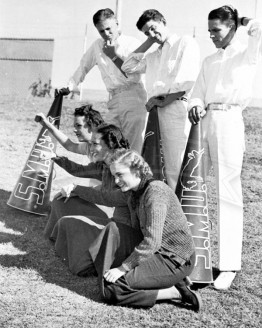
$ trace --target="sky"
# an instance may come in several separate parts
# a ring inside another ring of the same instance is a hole
[[[77,68],[85,46],[88,47],[99,36],[92,22],[93,14],[99,9],[108,7],[115,11],[117,0],[4,0],[0,0],[0,37],[27,38],[54,38],[55,42],[52,72],[52,83],[54,87],[65,87],[69,78]],[[238,9],[241,16],[262,18],[262,0],[163,0],[118,0],[120,11],[119,21],[123,33],[138,38],[141,42],[145,40],[144,35],[136,29],[136,22],[143,11],[150,8],[154,8],[160,11],[165,17],[170,31],[182,35],[193,35],[194,30],[196,39],[200,46],[201,59],[215,51],[214,46],[210,40],[207,30],[207,15],[213,9],[229,3]],[[85,79],[84,88],[105,89],[98,70],[94,68]],[[239,29],[238,36],[242,42],[246,42],[247,38],[244,29]],[[258,75],[262,76],[262,67],[260,67]]]

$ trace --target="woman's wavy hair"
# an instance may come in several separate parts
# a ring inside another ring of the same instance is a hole
[[[139,30],[142,31],[143,26],[150,20],[159,21],[163,22],[164,25],[166,25],[166,20],[162,14],[158,11],[154,9],[149,9],[143,12],[143,13],[138,20],[136,25]]]
[[[127,149],[131,148],[128,141],[123,135],[120,129],[116,126],[112,124],[102,124],[96,129],[96,133],[101,134],[102,136],[102,140],[104,141],[108,148],[112,150],[122,148]]]
[[[130,170],[137,174],[137,176],[141,178],[142,179],[148,178],[152,178],[153,174],[149,165],[148,164],[140,154],[133,150],[119,149],[115,150],[109,159],[109,163],[111,164],[115,163],[119,163],[124,165],[130,168]]]
[[[232,20],[235,24],[235,30],[237,30],[238,24],[238,11],[233,6],[229,5],[225,5],[225,6],[220,7],[211,11],[208,16],[208,20],[219,19],[222,21],[220,22],[224,22],[228,20]]]
[[[74,116],[85,116],[85,120],[88,126],[91,127],[91,126],[96,127],[97,127],[105,122],[104,121],[99,111],[94,110],[92,105],[90,104],[88,104],[81,107],[75,109]]]

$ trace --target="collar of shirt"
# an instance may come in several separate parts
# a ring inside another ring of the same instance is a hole
[[[242,47],[241,43],[238,40],[234,39],[233,39],[230,45],[229,45],[224,49],[222,48],[218,49],[217,54],[225,55],[230,56],[235,53],[239,51]]]
[[[119,47],[119,43],[121,43],[122,35],[122,33],[120,32],[118,37],[114,42],[116,47]],[[102,38],[100,38],[100,45],[102,49],[106,41]]]
[[[173,46],[178,39],[178,36],[175,34],[170,35],[168,38],[167,38],[165,42],[158,47],[158,51],[161,52],[163,48],[168,46],[171,47]]]

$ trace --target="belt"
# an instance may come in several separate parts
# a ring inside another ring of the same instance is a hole
[[[114,96],[115,95],[131,89],[137,86],[138,86],[142,85],[138,83],[131,83],[129,84],[120,86],[114,89],[109,91],[110,96]]]
[[[240,106],[236,104],[232,104],[216,103],[210,103],[209,105],[208,103],[207,110],[217,110],[228,111],[233,109],[237,109],[241,107]]]

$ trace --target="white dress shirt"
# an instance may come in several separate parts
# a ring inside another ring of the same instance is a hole
[[[243,109],[246,107],[252,95],[252,86],[257,64],[262,52],[262,35],[261,22],[252,19],[247,26],[249,37],[247,47],[236,41],[234,41],[224,49],[220,49],[214,54],[205,58],[200,72],[192,93],[191,99],[189,105],[189,109],[197,105],[206,108],[208,104],[213,103],[238,104]]]
[[[175,93],[181,91],[186,91],[186,94],[191,90],[199,72],[199,67],[200,57],[198,44],[196,42],[192,37],[186,36],[179,38],[176,34],[169,36],[168,40],[155,51],[147,54],[141,53],[131,53],[125,61],[121,69],[127,73],[133,73],[137,72],[142,73],[146,73],[146,86],[148,97],[157,96],[163,94]]]
[[[103,51],[104,39],[97,39],[90,47],[83,56],[79,66],[69,82],[69,86],[70,90],[75,90],[79,84],[79,83],[83,81],[88,72],[97,64],[101,74],[101,76],[108,91],[112,91],[122,86],[127,85],[130,83],[141,83],[141,74],[131,74],[127,79],[116,66],[114,63]],[[123,35],[121,34],[118,38],[116,42],[116,52],[117,56],[123,60],[133,51],[140,45],[140,42],[136,39],[132,37]]]

